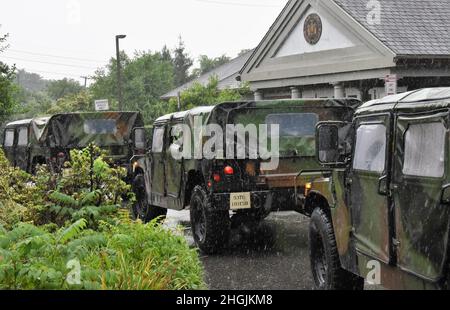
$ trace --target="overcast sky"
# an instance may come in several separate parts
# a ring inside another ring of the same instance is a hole
[[[240,50],[255,47],[261,40],[288,0],[58,0],[1,0],[0,19],[0,34],[9,33],[10,48],[7,52],[0,54],[0,60],[9,64],[17,64],[17,68],[24,68],[28,71],[38,73],[46,78],[57,79],[67,76],[81,81],[80,76],[91,75],[97,67],[104,65],[110,57],[115,56],[115,34],[126,34],[127,38],[121,41],[121,48],[130,54],[137,50],[160,50],[166,43],[171,49],[176,45],[178,36],[181,35],[191,56],[195,58],[202,54],[214,57],[224,54],[234,57]]]

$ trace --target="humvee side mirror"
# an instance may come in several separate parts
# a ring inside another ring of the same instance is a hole
[[[147,148],[147,144],[146,133],[145,128],[136,128],[134,129],[133,138],[133,147],[135,150],[136,151],[141,151],[145,152]]]
[[[348,144],[344,141],[348,131],[344,129],[350,124],[342,122],[322,122],[317,125],[316,130],[316,149],[317,153],[316,155],[319,162],[323,165],[332,166],[346,165],[346,157],[349,153],[346,146]],[[347,131],[344,134],[343,131]]]
[[[442,189],[441,196],[441,203],[445,205],[450,205],[450,184],[446,184]]]

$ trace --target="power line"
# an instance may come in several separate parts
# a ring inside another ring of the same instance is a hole
[[[32,52],[25,51],[12,49],[8,49],[8,52],[20,53],[38,56],[51,57],[55,58],[59,58],[63,59],[80,61],[89,62],[102,63],[106,63],[104,60],[100,61],[101,60],[96,60],[83,58],[69,57],[65,56],[61,56],[49,54],[40,53]]]
[[[261,7],[274,8],[278,8],[281,6],[279,5],[259,4],[242,3],[234,2],[229,2],[214,0],[196,0],[194,1],[212,4],[226,5],[233,6],[253,7]]]
[[[5,56],[0,56],[3,58],[14,60],[29,62],[39,63],[44,64],[56,65],[61,66],[79,68],[88,69],[92,69],[94,70],[100,68],[98,67],[91,67],[76,65],[67,64],[50,62],[34,60],[32,60],[20,58]]]

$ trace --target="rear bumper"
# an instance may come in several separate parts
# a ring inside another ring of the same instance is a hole
[[[251,210],[265,210],[269,212],[272,208],[273,196],[273,192],[269,191],[256,191],[250,192],[251,200]],[[212,206],[214,210],[230,210],[230,199],[231,193],[216,193],[212,195]]]

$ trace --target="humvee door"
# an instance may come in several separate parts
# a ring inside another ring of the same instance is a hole
[[[388,180],[390,146],[388,142],[391,128],[391,114],[383,114],[378,116],[360,117],[356,119],[356,141],[352,165],[353,169],[349,180],[350,200],[354,236],[357,251],[370,258],[389,264],[391,255],[390,251],[389,210],[389,199],[383,187],[383,182]]]
[[[174,137],[175,132],[173,132],[180,123],[170,123],[170,125],[168,128],[168,142],[165,147],[166,149],[165,172],[166,180],[166,185],[167,203],[169,209],[181,210],[183,207],[183,203],[181,195],[181,185],[183,173],[183,159],[177,159],[172,156],[172,148],[174,148],[181,151],[183,147],[182,140],[176,141],[179,137]]]
[[[9,128],[5,130],[3,144],[3,149],[5,154],[7,158],[10,162],[12,166],[15,166],[15,136],[16,136],[14,128]]]
[[[166,130],[167,126],[165,124],[160,126],[155,126],[153,133],[152,145],[150,157],[151,163],[151,203],[156,206],[165,207],[167,203],[166,198],[166,192],[165,161],[166,154],[165,145]]]
[[[448,112],[424,115],[402,115],[398,117],[396,132],[396,148],[394,164],[394,175],[391,187],[395,205],[396,223],[396,249],[399,267],[427,279],[435,281],[443,274],[447,251],[449,230],[450,208],[449,201],[442,201],[443,196],[448,190],[450,182],[449,169],[449,134],[449,119]]]
[[[28,170],[29,160],[29,128],[26,126],[22,126],[17,128],[17,140],[15,154],[16,160],[15,158],[16,166],[19,168],[26,171]]]

